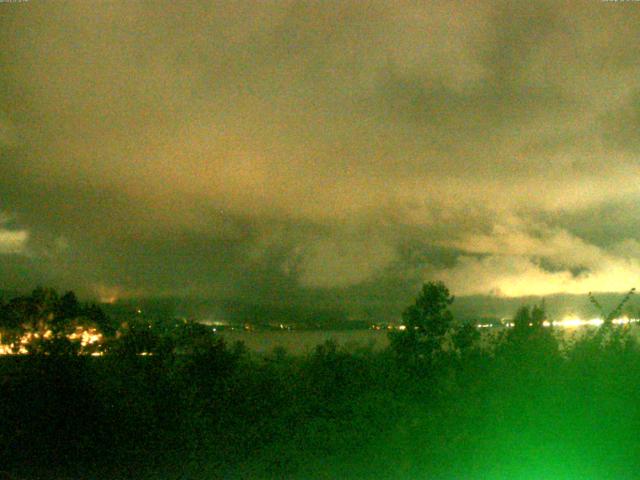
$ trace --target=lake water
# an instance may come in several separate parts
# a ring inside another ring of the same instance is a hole
[[[268,353],[277,347],[282,347],[292,354],[304,354],[312,351],[317,346],[328,340],[334,340],[341,346],[348,348],[367,347],[377,350],[384,349],[388,344],[387,331],[367,330],[341,331],[252,331],[234,330],[232,331],[224,331],[220,333],[229,344],[238,341],[244,342],[248,349],[260,353]]]

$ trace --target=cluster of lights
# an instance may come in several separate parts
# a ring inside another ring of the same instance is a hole
[[[599,327],[605,323],[602,318],[583,319],[573,316],[569,316],[560,320],[554,321],[545,320],[542,325],[546,327],[572,328],[583,327]],[[617,325],[626,325],[639,322],[640,319],[635,318],[631,318],[624,316],[612,320],[612,324]],[[490,328],[496,326],[493,324],[487,323],[477,325],[478,328]],[[511,328],[516,325],[512,322],[507,322],[500,326]],[[534,326],[531,322],[528,326]]]
[[[546,321],[542,324],[545,326],[555,326],[565,328],[574,328],[584,326],[598,327],[604,324],[604,320],[601,318],[595,318],[584,320],[578,317],[566,317],[559,321],[550,322]],[[625,316],[611,320],[613,325],[625,325],[633,323],[636,323],[640,320],[636,318],[629,318]]]
[[[374,324],[370,327],[374,330],[380,331],[381,330],[390,330],[388,331],[394,330],[398,330],[403,331],[407,329],[406,325],[400,325],[394,326],[393,324],[389,324],[385,326],[383,325]]]
[[[602,318],[582,319],[575,316],[568,316],[560,320],[552,321],[546,320],[542,323],[543,327],[554,327],[572,329],[570,328],[587,327],[599,327],[605,323]],[[513,322],[509,321],[498,325],[491,323],[481,323],[476,325],[477,328],[484,329],[496,327],[497,328],[512,328],[516,325]],[[624,316],[612,320],[612,325],[626,325],[640,322],[640,319]],[[401,331],[407,330],[405,325],[400,325],[394,328]],[[533,322],[528,325],[533,327]],[[389,326],[389,330],[394,327]],[[381,328],[377,328],[373,328],[378,330]]]
[[[29,344],[40,339],[47,340],[53,338],[53,332],[47,329],[44,333],[36,332],[28,332],[24,334],[15,342],[8,344],[2,343],[2,339],[0,334],[0,355],[12,355],[19,354],[21,355],[29,353],[28,348]],[[65,336],[68,340],[80,343],[80,353],[87,353],[88,347],[93,347],[99,345],[104,339],[103,335],[96,328],[90,328],[86,329],[82,327],[77,327],[75,331]],[[91,355],[96,356],[103,353],[95,350]]]
[[[11,344],[4,344],[0,343],[0,355],[12,355],[17,353],[20,354],[24,354],[28,353],[26,349],[23,345],[20,345],[20,346],[17,352],[13,349],[15,349],[15,345],[13,343]]]
[[[94,328],[84,329],[82,327],[78,327],[75,332],[68,335],[67,334],[67,338],[72,341],[77,341],[79,340],[82,347],[86,347],[92,345],[101,343],[104,339],[102,334],[98,330]]]

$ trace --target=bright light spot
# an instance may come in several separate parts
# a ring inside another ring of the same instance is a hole
[[[572,328],[582,326],[586,323],[581,319],[577,317],[566,317],[560,321],[554,322],[554,326],[557,326],[565,328]]]
[[[595,326],[601,326],[604,322],[605,321],[599,318],[595,318],[593,319],[585,321],[586,325]]]
[[[623,317],[617,318],[612,321],[613,324],[617,324],[620,325],[638,322],[638,319],[629,319],[629,318],[625,316]]]
[[[28,230],[16,230],[16,231],[0,228],[0,254],[20,254],[24,252],[29,236]]]
[[[6,344],[0,343],[0,351],[0,355],[10,355],[14,353],[14,345],[13,343],[9,344]],[[0,341],[1,343],[1,334],[0,336]]]

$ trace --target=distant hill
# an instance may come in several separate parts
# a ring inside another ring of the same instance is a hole
[[[520,306],[527,305],[539,304],[544,300],[548,315],[553,319],[559,319],[568,315],[575,315],[585,318],[593,318],[599,314],[589,300],[588,295],[555,294],[543,297],[539,296],[516,297],[510,298],[490,296],[469,296],[456,298],[452,310],[457,318],[469,319],[483,316],[503,318],[511,317]],[[599,293],[594,295],[605,310],[609,311],[616,307],[625,295],[624,293]],[[625,313],[636,316],[640,310],[640,297],[634,295],[624,308]]]
[[[402,302],[395,300],[350,298],[348,302],[326,296],[326,298],[313,298],[305,302],[299,298],[256,302],[245,299],[221,299],[165,297],[132,299],[104,306],[106,312],[121,315],[141,309],[147,317],[182,317],[207,322],[270,324],[279,323],[330,327],[345,322],[371,323],[386,322],[400,322],[402,312],[412,301]],[[517,297],[512,298],[480,295],[456,297],[452,309],[455,318],[460,321],[466,321],[484,318],[502,319],[511,318],[520,306],[538,304],[544,300],[550,319],[559,319],[568,315],[576,315],[586,319],[599,315],[586,295],[555,294],[544,297],[537,296]],[[595,295],[605,309],[613,309],[625,295],[620,293],[607,293]],[[625,307],[625,313],[636,316],[640,310],[640,299],[636,294]]]

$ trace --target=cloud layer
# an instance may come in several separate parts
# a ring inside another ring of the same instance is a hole
[[[621,291],[634,286],[639,272],[640,54],[634,46],[640,37],[640,8],[632,2],[375,2],[139,2],[89,4],[85,2],[1,4],[0,210],[10,212],[13,224],[0,228],[0,263],[8,289],[20,275],[24,283],[54,282],[95,294],[194,294],[282,301],[305,297],[310,291],[393,284],[411,289],[423,281],[438,278],[447,281],[455,293],[545,294],[554,292]],[[28,243],[29,255],[16,259]]]

